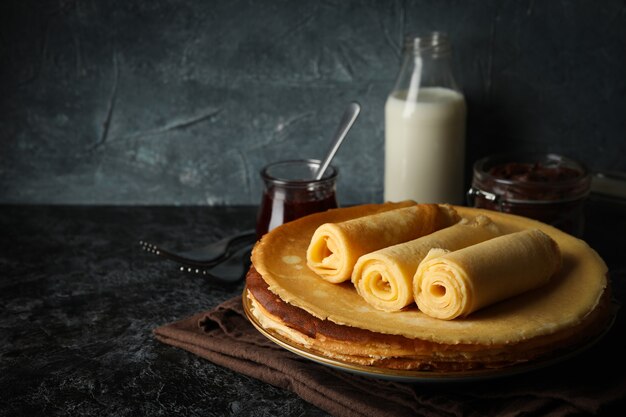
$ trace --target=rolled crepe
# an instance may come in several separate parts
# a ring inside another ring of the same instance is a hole
[[[445,205],[427,204],[418,204],[411,206],[392,210],[349,220],[344,222],[323,224],[316,229],[307,248],[307,264],[310,269],[326,280],[332,283],[340,283],[350,279],[353,268],[359,257],[365,254],[382,248],[411,240],[428,234],[458,222],[460,218],[453,208]]]
[[[421,311],[430,316],[441,319],[448,320],[464,316],[497,302],[547,284],[552,276],[559,270],[561,263],[560,251],[556,242],[546,234],[538,230],[532,229],[505,235],[452,252],[436,249],[431,250],[419,266],[415,275],[413,288],[417,305]]]
[[[371,305],[378,309],[385,311],[397,311],[415,302],[413,291],[413,278],[420,263],[432,248],[440,248],[448,250],[457,250],[495,237],[501,234],[495,224],[486,216],[479,216],[471,221],[463,221],[425,236],[403,243],[384,248],[364,255],[359,258],[354,268],[351,279],[358,293]]]

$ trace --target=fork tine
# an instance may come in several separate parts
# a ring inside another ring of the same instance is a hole
[[[256,240],[256,234],[253,232],[248,232],[235,237],[232,241],[230,241],[228,245],[224,254],[225,259],[231,256],[236,252],[243,246],[247,246],[253,244]]]
[[[175,253],[161,247],[160,246],[143,241],[140,241],[141,248],[145,251],[156,255],[176,262],[182,264],[195,267],[203,268],[207,268],[218,264],[221,260],[225,258],[225,254],[221,254],[220,256],[213,258],[209,260],[201,261],[194,260],[187,258],[181,256]]]
[[[197,275],[201,275],[226,284],[236,284],[244,278],[249,265],[249,258],[252,247],[250,243],[237,249],[234,254],[216,265],[212,268],[196,268],[189,266],[180,266],[179,269],[181,272],[185,272]]]
[[[232,239],[230,243],[233,244],[238,244],[242,242],[249,243],[247,242],[252,242],[256,240],[256,233],[253,231],[246,231],[236,236]]]
[[[207,256],[207,251],[212,252],[219,251],[219,255],[230,256],[233,250],[238,249],[243,244],[251,244],[256,237],[255,233],[249,232],[242,232],[240,234],[228,237],[212,243],[206,246],[180,252],[173,252],[179,256],[194,261],[204,262],[205,261],[211,261],[217,256]]]

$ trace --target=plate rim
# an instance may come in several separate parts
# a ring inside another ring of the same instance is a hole
[[[491,379],[513,376],[545,368],[568,360],[589,349],[601,340],[612,328],[617,315],[613,309],[610,319],[604,329],[594,337],[570,350],[561,354],[494,369],[480,369],[460,371],[436,371],[414,370],[384,368],[371,365],[354,364],[340,359],[332,358],[306,347],[296,345],[290,340],[271,329],[265,329],[251,311],[252,304],[247,296],[248,288],[246,282],[241,296],[244,314],[250,323],[265,337],[277,345],[297,355],[313,362],[346,372],[371,377],[406,382],[462,382]]]

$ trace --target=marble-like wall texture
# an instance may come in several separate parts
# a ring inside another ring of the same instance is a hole
[[[258,203],[262,186],[257,172],[267,162],[279,159],[321,157],[347,103],[355,99],[364,110],[334,161],[341,173],[338,189],[341,204],[382,201],[384,120],[383,107],[398,70],[403,34],[436,30],[448,32],[452,41],[455,73],[468,101],[467,166],[483,155],[508,150],[535,150],[557,152],[584,161],[594,170],[626,170],[626,6],[622,0],[584,1],[487,0],[483,1],[441,0],[406,1],[346,0],[185,0],[3,0],[0,9],[0,203],[221,205]]]

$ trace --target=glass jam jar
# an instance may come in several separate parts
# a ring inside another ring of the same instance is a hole
[[[581,237],[584,229],[584,203],[590,191],[591,176],[586,166],[579,162],[556,154],[546,153],[522,153],[489,156],[474,163],[472,184],[467,194],[468,204],[473,207],[489,209],[528,217],[554,226],[574,236]]]
[[[256,232],[258,240],[266,233],[280,225],[312,213],[319,212],[338,207],[336,196],[336,181],[339,171],[331,165],[326,170],[323,177],[319,180],[314,179],[317,170],[321,163],[319,160],[307,159],[305,160],[291,160],[275,162],[264,167],[260,173],[264,186],[262,199],[257,218]]]

